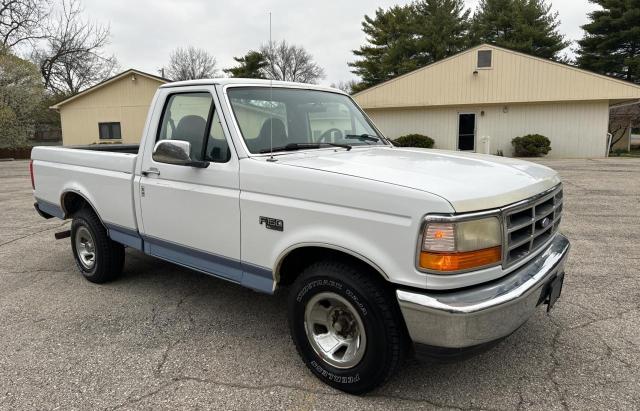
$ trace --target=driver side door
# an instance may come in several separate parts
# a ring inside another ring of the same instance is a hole
[[[141,226],[146,253],[194,269],[238,282],[242,280],[242,267],[240,261],[239,161],[231,148],[229,137],[224,133],[214,93],[206,89],[168,94],[165,101],[154,144],[161,140],[180,140],[190,142],[190,159],[200,161],[201,167],[156,162],[148,149],[142,161],[140,183],[140,198]]]

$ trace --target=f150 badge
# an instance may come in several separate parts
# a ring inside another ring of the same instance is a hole
[[[264,222],[265,227],[268,229],[279,231],[283,231],[284,227],[283,220],[273,218],[269,217],[261,216],[259,218],[259,223],[261,226]]]

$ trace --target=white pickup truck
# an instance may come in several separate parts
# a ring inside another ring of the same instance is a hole
[[[153,100],[140,145],[100,145],[76,147],[34,147],[31,166],[36,210],[45,218],[73,219],[70,232],[72,249],[79,271],[90,281],[99,283],[114,279],[122,270],[126,247],[263,292],[272,293],[281,288],[288,290],[288,314],[291,336],[304,362],[317,377],[328,384],[351,393],[365,393],[385,381],[418,346],[435,352],[466,351],[486,346],[516,331],[541,304],[551,308],[560,294],[570,242],[558,231],[563,207],[562,186],[557,173],[543,166],[508,158],[469,153],[393,147],[348,95],[334,89],[304,84],[237,79],[216,79],[171,83],[160,87]]]

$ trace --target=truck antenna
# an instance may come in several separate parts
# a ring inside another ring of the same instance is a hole
[[[270,115],[269,119],[270,129],[270,157],[266,160],[272,162],[277,161],[273,155],[273,119],[274,121],[273,112],[273,76],[270,76]],[[273,47],[272,38],[272,14],[273,13],[269,12],[269,52],[271,55],[271,60],[273,57],[273,52],[272,45]]]

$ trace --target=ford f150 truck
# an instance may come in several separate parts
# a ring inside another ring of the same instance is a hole
[[[100,283],[114,279],[123,269],[125,247],[266,293],[288,289],[288,319],[292,338],[304,363],[323,382],[351,393],[365,393],[385,381],[416,346],[450,350],[472,350],[508,336],[526,322],[539,305],[551,308],[560,294],[570,242],[558,232],[563,208],[562,184],[556,172],[541,165],[495,156],[437,150],[393,147],[349,96],[337,90],[313,85],[260,80],[216,79],[171,83],[160,87],[153,99],[140,145],[101,145],[70,147],[34,147],[31,168],[36,210],[45,218],[71,219],[71,246],[78,268],[89,281]]]

